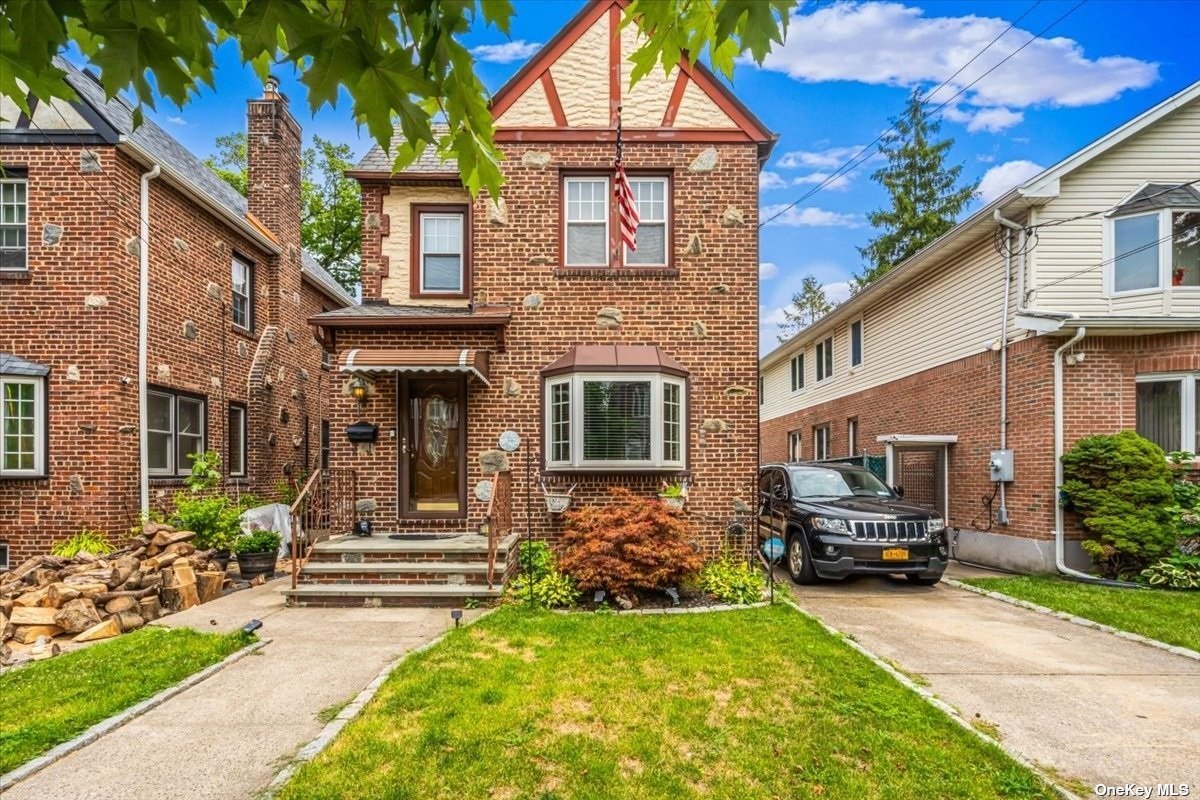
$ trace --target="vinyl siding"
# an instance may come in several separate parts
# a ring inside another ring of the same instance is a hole
[[[1193,102],[1061,179],[1059,195],[1038,211],[1036,221],[1040,223],[1101,211],[1117,205],[1147,182],[1177,183],[1200,178],[1200,101]],[[1031,305],[1089,315],[1157,315],[1167,313],[1200,314],[1200,298],[1195,289],[1181,293],[1168,287],[1163,291],[1109,298],[1105,292],[1105,274],[1110,266],[1097,266],[1112,256],[1105,249],[1105,224],[1103,214],[1090,218],[1041,229],[1030,260]]]

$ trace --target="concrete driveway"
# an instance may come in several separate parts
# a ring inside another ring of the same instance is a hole
[[[1065,778],[1079,780],[1090,789],[1096,785],[1188,783],[1194,796],[1200,789],[1200,662],[944,585],[923,588],[886,578],[861,578],[792,589],[800,606],[909,674],[922,676],[939,697],[959,709],[964,717],[995,725],[1005,745],[1030,760],[1049,767]],[[777,586],[793,586],[785,575]]]
[[[253,617],[265,622],[260,634],[273,640],[260,651],[233,664],[136,719],[3,792],[3,800],[149,800],[153,798],[191,798],[197,800],[244,800],[267,786],[283,762],[318,734],[325,724],[317,718],[322,711],[352,699],[393,659],[441,634],[451,623],[448,609],[392,608],[364,609],[285,608],[279,590],[285,581],[277,580],[162,619],[162,624],[212,631],[237,630]],[[468,619],[481,613],[467,611]]]

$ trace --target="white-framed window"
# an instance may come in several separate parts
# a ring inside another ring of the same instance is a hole
[[[1173,373],[1171,374],[1139,375],[1136,379],[1136,433],[1158,445],[1167,453],[1178,450],[1200,453],[1200,373]]]
[[[856,417],[847,419],[847,434],[848,450],[847,455],[851,457],[858,455],[858,420]]]
[[[805,372],[805,361],[804,354],[801,353],[794,356],[790,359],[790,369],[791,391],[796,392],[804,388]]]
[[[564,226],[563,266],[609,266],[610,218],[609,204],[610,184],[607,176],[568,176],[563,178]]]
[[[148,389],[147,396],[148,473],[157,477],[171,477],[187,475],[193,470],[190,455],[206,451],[206,401],[200,397],[181,394],[165,389]]]
[[[0,477],[38,477],[46,474],[46,452],[45,379],[41,377],[20,377],[0,376]]]
[[[226,463],[227,471],[230,477],[245,477],[247,473],[247,410],[245,404],[232,402],[228,406],[227,432],[228,448]]]
[[[1111,217],[1106,220],[1106,282],[1109,293],[1113,295],[1159,290],[1167,286],[1200,287],[1200,208],[1162,209],[1144,213]]]
[[[22,177],[11,177],[7,178],[0,176],[0,271],[23,271],[27,269],[27,180]]]
[[[832,377],[834,373],[834,358],[833,353],[834,341],[833,336],[830,336],[817,344],[815,349],[816,377],[818,383]]]
[[[864,359],[863,352],[863,320],[860,318],[850,323],[850,335],[849,364],[852,369],[862,364]]]
[[[813,427],[813,448],[814,460],[819,461],[824,460],[830,457],[830,429],[828,424],[824,424]]]
[[[466,249],[465,244],[465,213],[458,211],[419,211],[418,216],[419,223],[418,262],[418,280],[417,289],[419,294],[463,295],[466,291],[465,284]]]
[[[788,431],[788,462],[799,462],[803,460],[802,443],[802,433],[798,430]]]
[[[633,469],[659,468],[682,469],[686,459],[687,384],[683,378],[657,373],[614,372],[610,373],[575,373],[547,379],[545,386],[545,421],[547,464],[548,468]]]
[[[254,323],[253,312],[253,301],[254,283],[253,266],[247,261],[235,255],[232,259],[231,266],[231,294],[232,298],[231,307],[232,321],[235,326],[247,331],[252,331]]]
[[[669,224],[669,203],[670,181],[666,176],[630,176],[629,184],[636,203],[640,219],[636,235],[637,250],[625,249],[625,264],[633,266],[667,266],[668,260],[670,235]]]

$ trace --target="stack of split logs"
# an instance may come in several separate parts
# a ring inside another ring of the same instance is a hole
[[[13,660],[9,640],[33,646],[29,652],[32,658],[47,658],[61,650],[53,637],[70,636],[74,642],[86,642],[116,636],[136,629],[157,618],[217,598],[222,592],[227,580],[225,570],[213,559],[214,551],[197,551],[191,540],[195,534],[158,523],[146,523],[140,536],[133,537],[125,547],[100,557],[84,552],[70,558],[37,555],[11,571],[0,574],[0,666]]]

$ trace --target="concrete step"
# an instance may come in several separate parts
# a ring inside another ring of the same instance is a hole
[[[486,562],[488,557],[488,541],[485,537],[473,534],[423,540],[394,540],[378,535],[370,537],[341,536],[315,544],[308,563],[371,564],[421,562]],[[509,556],[509,551],[518,538],[515,533],[497,542],[497,563],[502,564]]]
[[[499,598],[503,590],[498,584],[494,589],[483,585],[417,584],[303,584],[294,589],[286,588],[281,591],[290,605],[301,606],[366,607],[397,606],[420,606],[453,607],[464,605],[468,598],[483,601]]]
[[[487,585],[487,561],[464,562],[430,561],[386,562],[371,561],[366,563],[310,562],[301,569],[300,580],[306,585],[351,584],[410,584]],[[502,580],[507,563],[498,559],[493,575],[496,580]]]
[[[367,573],[402,574],[428,572],[433,573],[468,573],[487,574],[487,561],[430,561],[426,562],[414,561],[374,563],[316,562],[309,561],[301,571],[301,574],[342,573]],[[498,560],[497,567],[503,566]]]

